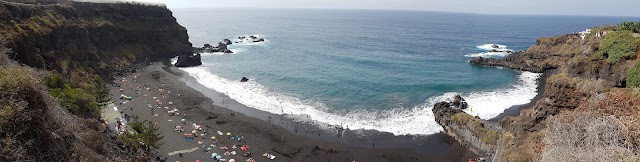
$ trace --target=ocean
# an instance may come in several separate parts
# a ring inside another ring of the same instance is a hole
[[[465,112],[486,119],[491,119],[512,106],[529,103],[537,94],[537,80],[541,74],[491,67],[469,65],[470,56],[503,57],[509,54],[505,50],[520,51],[532,46],[538,37],[556,35],[582,31],[587,28],[639,19],[622,17],[550,16],[528,16],[494,15],[414,11],[350,10],[294,9],[172,9],[179,23],[187,28],[193,46],[201,47],[206,43],[215,45],[227,37],[236,43],[238,37],[254,35],[266,40],[259,43],[241,42],[228,46],[234,54],[214,53],[204,53],[202,57],[203,65],[198,67],[180,68],[206,87],[224,94],[246,106],[275,114],[357,129],[375,130],[400,135],[427,135],[437,133],[444,129],[435,122],[431,108],[435,102],[445,100],[459,94],[467,100],[471,108]],[[494,43],[502,52],[490,52]],[[239,82],[242,77],[250,78],[250,82]]]

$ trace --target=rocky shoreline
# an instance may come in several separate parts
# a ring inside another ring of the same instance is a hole
[[[620,101],[610,101],[630,93],[627,84],[627,72],[638,60],[640,52],[636,52],[636,56],[625,57],[621,59],[612,61],[607,54],[603,54],[601,42],[604,38],[603,34],[593,34],[582,37],[577,33],[556,36],[539,38],[535,44],[526,50],[514,53],[500,59],[476,57],[469,60],[470,64],[481,66],[492,66],[539,73],[545,73],[538,82],[538,94],[531,103],[512,107],[494,119],[484,120],[468,115],[448,102],[442,102],[435,105],[433,111],[437,122],[445,128],[447,134],[453,136],[463,145],[480,155],[490,158],[494,161],[534,161],[554,159],[565,156],[567,148],[583,150],[578,152],[568,154],[582,154],[577,158],[586,159],[609,159],[609,155],[592,156],[596,153],[585,150],[580,142],[582,138],[603,132],[592,130],[593,125],[577,125],[559,129],[553,127],[560,127],[564,124],[575,124],[570,122],[580,114],[597,113],[610,117],[618,111],[619,107],[629,106],[624,104],[620,105]],[[553,138],[567,136],[567,129],[572,129],[571,136],[584,136],[569,144],[560,144],[548,141],[567,140]],[[616,32],[616,28],[606,26],[589,29],[593,33],[609,33]],[[619,144],[615,142],[605,143],[592,144],[588,149],[595,146],[608,147]],[[630,126],[618,123],[613,125],[625,128]],[[637,101],[631,97],[622,102],[630,102]],[[591,132],[591,134],[576,132],[577,129],[584,132]]]

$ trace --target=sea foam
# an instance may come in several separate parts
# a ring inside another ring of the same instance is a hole
[[[222,78],[207,71],[202,67],[190,67],[188,68],[180,68],[206,87],[222,93],[239,102],[250,107],[276,114],[284,114],[294,116],[309,116],[311,120],[333,125],[341,125],[350,129],[364,129],[375,130],[392,133],[396,135],[417,134],[433,134],[442,131],[442,127],[436,123],[431,110],[434,102],[446,98],[454,95],[432,97],[425,104],[411,108],[405,109],[398,108],[389,110],[381,111],[363,110],[335,112],[328,108],[325,104],[311,101],[305,101],[284,94],[271,92],[265,87],[253,81],[243,82]]]
[[[498,46],[498,48],[494,48],[492,47],[494,44],[482,44],[484,45],[475,46],[479,49],[485,50],[488,51],[495,49],[498,50],[505,49],[503,50],[508,50],[506,45],[505,45],[495,44],[496,45]]]
[[[490,119],[497,116],[505,110],[515,105],[521,105],[529,103],[537,94],[537,80],[543,74],[539,73],[523,72],[517,77],[519,82],[510,88],[493,90],[491,91],[473,92],[462,96],[467,102],[470,108],[463,110],[468,114],[479,117],[483,119]]]
[[[502,52],[480,52],[482,53],[478,53],[463,55],[466,57],[478,57],[489,58],[500,57],[504,57],[512,53]]]
[[[303,100],[280,93],[271,92],[268,88],[252,80],[248,82],[241,82],[237,80],[229,80],[208,72],[204,67],[179,68],[186,72],[200,83],[208,88],[224,94],[244,105],[275,114],[283,114],[293,117],[311,117],[303,120],[312,120],[333,125],[339,125],[353,129],[362,129],[375,130],[391,133],[395,135],[423,135],[434,134],[443,131],[442,127],[436,123],[431,109],[436,102],[448,100],[459,93],[452,92],[437,96],[431,97],[423,104],[410,108],[397,108],[379,111],[372,110],[336,111],[332,110],[323,103]],[[536,95],[536,79],[541,75],[536,73],[524,72],[518,76],[518,84],[510,88],[464,94],[462,95],[473,109],[466,109],[467,113],[486,119],[494,117],[513,105],[524,104],[530,101]]]

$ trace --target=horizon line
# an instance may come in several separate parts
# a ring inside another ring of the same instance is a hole
[[[167,8],[172,9],[276,9],[299,10],[307,9],[316,10],[359,10],[382,11],[399,11],[422,12],[427,12],[450,13],[462,14],[481,15],[491,15],[514,16],[564,16],[587,17],[615,17],[636,18],[640,18],[640,16],[618,15],[589,15],[567,14],[541,14],[525,13],[521,14],[513,13],[514,14],[506,13],[478,13],[474,12],[454,11],[448,11],[428,10],[406,9],[392,9],[370,8],[310,8],[303,7],[299,8],[290,8],[268,7],[171,7],[167,6]]]

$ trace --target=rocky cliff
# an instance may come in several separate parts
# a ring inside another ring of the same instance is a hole
[[[446,133],[452,136],[465,146],[477,154],[484,157],[492,157],[495,153],[499,139],[500,128],[497,125],[497,123],[486,121],[471,116],[465,113],[452,103],[448,102],[439,102],[434,105],[433,111],[436,122],[437,122],[445,128]]]
[[[613,37],[611,33],[624,34],[628,32],[613,26],[606,26],[592,29],[590,33],[583,35],[577,33],[539,38],[535,45],[524,51],[520,51],[500,59],[478,57],[470,60],[470,64],[485,66],[497,66],[526,71],[546,73],[551,76],[546,78],[542,97],[532,106],[522,110],[519,116],[502,118],[498,122],[502,128],[499,134],[504,149],[494,152],[504,161],[521,161],[558,160],[558,157],[570,157],[574,160],[580,159],[590,161],[627,161],[638,157],[640,145],[629,145],[629,143],[640,143],[639,132],[635,128],[637,120],[631,119],[640,115],[619,112],[630,110],[640,110],[638,99],[638,89],[629,88],[627,82],[631,76],[637,80],[639,76],[632,76],[629,72],[632,67],[640,65],[638,61],[640,42],[630,34],[623,37]],[[453,110],[444,110],[444,102],[435,106],[433,111],[438,122],[446,128],[449,134],[462,137],[456,138],[462,143],[472,148],[487,152],[484,142],[478,142],[477,136],[464,135],[476,132],[471,128],[452,121],[460,112]],[[629,130],[614,137],[607,135],[621,132],[618,128]],[[612,123],[609,125],[588,125],[584,123]],[[465,124],[472,122],[483,123],[487,121],[465,120]],[[615,148],[619,150],[609,152],[601,148]],[[627,46],[616,46],[624,43],[631,44]],[[615,45],[607,47],[607,41]],[[606,118],[614,118],[609,121],[601,121]],[[612,154],[625,155],[619,158]],[[559,141],[572,141],[560,144]]]
[[[165,59],[185,54],[191,54],[192,48],[185,28],[177,23],[170,10],[162,6],[153,6],[137,4],[117,3],[102,4],[98,3],[70,3],[46,5],[13,3],[0,0],[0,148],[0,161],[150,161],[146,152],[140,149],[127,147],[118,142],[115,137],[110,135],[104,125],[99,122],[97,115],[101,103],[110,98],[105,95],[104,83],[120,72],[130,70],[134,64]],[[6,51],[5,45],[12,49]]]
[[[104,78],[110,78],[113,73],[134,62],[153,61],[164,59],[182,54],[191,54],[192,48],[188,40],[186,29],[178,24],[170,11],[164,7],[119,3],[104,4],[92,3],[75,3],[48,5],[30,5],[6,2],[2,2],[0,6],[0,34],[8,40],[8,47],[13,49],[13,53],[10,57],[29,66],[58,71],[64,76],[68,76],[72,78],[90,74],[98,74]]]

